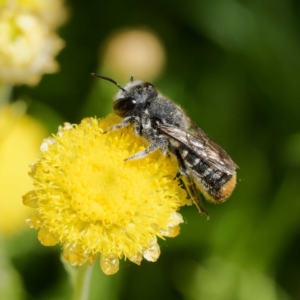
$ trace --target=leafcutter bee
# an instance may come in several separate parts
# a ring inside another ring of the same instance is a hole
[[[147,82],[139,81],[134,81],[132,76],[129,82],[124,88],[114,80],[105,76],[91,73],[91,75],[111,82],[117,86],[120,90],[115,97],[113,104],[113,108],[115,113],[123,118],[120,123],[112,126],[108,130],[116,130],[128,126],[130,123],[134,125],[135,134],[143,137],[150,142],[148,148],[133,155],[124,160],[140,159],[144,157],[155,150],[160,149],[163,154],[172,153],[177,157],[180,173],[186,188],[190,196],[200,212],[208,216],[207,212],[204,210],[199,192],[200,191],[207,200],[215,204],[224,202],[232,193],[236,184],[236,170],[237,166],[227,153],[218,145],[210,139],[208,135],[193,122],[183,111],[180,107],[159,93],[153,85]]]

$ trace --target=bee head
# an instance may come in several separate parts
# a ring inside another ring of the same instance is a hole
[[[155,89],[153,85],[147,82],[137,81],[133,81],[133,77],[131,75],[130,81],[124,88],[111,78],[93,73],[91,73],[92,76],[100,78],[111,82],[115,84],[120,90],[117,94],[113,103],[113,108],[115,113],[120,116],[124,117],[130,112],[138,106],[142,106],[146,103],[152,100],[158,93],[156,89]]]

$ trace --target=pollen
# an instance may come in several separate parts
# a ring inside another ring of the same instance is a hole
[[[41,154],[35,163],[31,164],[29,174],[32,178],[35,189],[23,196],[24,205],[31,207],[33,211],[26,221],[30,227],[39,230],[38,238],[44,246],[61,245],[65,259],[75,266],[81,265],[87,262],[91,264],[100,256],[100,266],[105,274],[114,274],[119,270],[119,259],[127,259],[139,265],[143,259],[156,262],[160,255],[159,238],[174,237],[180,233],[179,224],[184,221],[178,211],[180,207],[187,204],[187,195],[176,178],[178,167],[176,157],[163,155],[158,150],[142,159],[137,160],[123,161],[129,156],[146,148],[149,143],[135,135],[131,126],[120,130],[105,133],[106,129],[122,120],[113,114],[104,119],[86,118],[78,125],[64,124],[55,135],[44,140],[41,146]]]

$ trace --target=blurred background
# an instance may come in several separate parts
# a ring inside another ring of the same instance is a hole
[[[200,215],[195,207],[185,207],[181,211],[185,221],[178,237],[159,241],[162,253],[157,263],[143,261],[140,267],[128,261],[123,261],[117,274],[109,277],[103,274],[97,261],[93,270],[90,299],[150,299],[251,300],[300,299],[300,96],[300,25],[299,20],[300,6],[297,0],[252,1],[240,0],[137,1],[29,0],[1,0],[0,5],[0,270],[0,299],[70,299],[73,291],[66,272],[60,261],[60,247],[44,247],[37,241],[37,231],[29,228],[24,222],[29,211],[22,206],[21,196],[31,189],[31,181],[28,175],[28,165],[38,157],[42,139],[57,131],[57,127],[64,122],[79,123],[82,118],[92,116],[103,117],[112,111],[112,99],[117,90],[113,84],[90,77],[90,72],[96,72],[113,78],[124,86],[132,76],[152,83],[165,95],[183,107],[191,118],[229,153],[238,165],[238,184],[232,197],[219,207],[204,203],[211,216],[209,221]]]

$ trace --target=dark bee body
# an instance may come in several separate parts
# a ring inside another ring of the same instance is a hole
[[[180,107],[159,93],[150,83],[131,80],[124,88],[111,79],[104,76],[93,74],[91,75],[113,82],[120,90],[113,103],[114,112],[123,118],[122,122],[111,127],[107,130],[116,130],[133,123],[135,133],[142,136],[149,141],[150,144],[148,148],[125,159],[126,160],[139,159],[158,149],[164,154],[170,152],[176,155],[184,183],[191,197],[201,212],[207,214],[203,207],[198,190],[200,190],[206,199],[214,203],[222,203],[229,197],[234,189],[236,182],[236,165],[225,151],[215,143],[194,123],[188,118]]]
[[[212,169],[205,161],[200,159],[195,155],[191,152],[188,152],[188,150],[185,146],[181,145],[179,148],[179,152],[184,162],[186,169],[192,170],[190,176],[192,176],[193,180],[196,184],[199,190],[205,195],[209,201],[211,196],[215,202],[223,202],[228,196],[224,188],[233,178],[234,175],[228,174],[224,172],[217,170]],[[199,187],[196,182],[200,182],[201,184]]]

